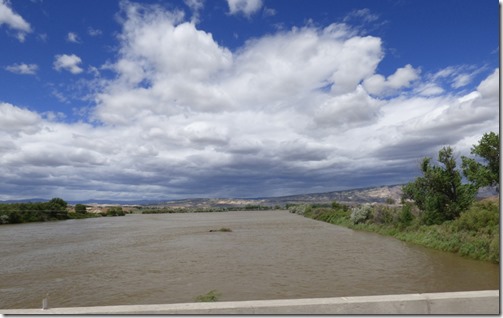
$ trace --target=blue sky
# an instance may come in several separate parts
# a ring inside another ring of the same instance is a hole
[[[499,131],[499,3],[494,0],[359,1],[339,0],[190,0],[168,1],[35,0],[31,1],[0,0],[0,176],[0,199],[61,196],[66,199],[174,199],[190,197],[249,197],[285,195],[410,182],[418,173],[419,158],[434,155],[441,146],[452,145],[460,157],[488,131]]]

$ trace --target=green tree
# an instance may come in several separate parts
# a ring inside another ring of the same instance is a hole
[[[475,155],[482,158],[483,163],[478,162],[474,159],[462,156],[462,166],[463,172],[467,179],[474,184],[477,188],[487,186],[496,186],[499,193],[499,168],[500,158],[499,135],[493,132],[491,132],[483,135],[483,136],[478,145],[474,145],[471,149],[471,154]]]
[[[75,212],[81,214],[85,214],[87,213],[86,206],[82,204],[76,204],[75,207]]]
[[[47,203],[49,211],[49,214],[51,218],[60,219],[67,219],[68,217],[68,213],[66,209],[68,204],[67,203],[67,202],[60,198],[54,198],[47,202]]]
[[[431,158],[423,158],[421,165],[422,177],[418,177],[415,181],[408,184],[403,188],[403,195],[405,199],[412,199],[422,212],[421,219],[424,224],[439,224],[445,221],[454,219],[467,209],[474,200],[477,188],[470,184],[462,184],[462,177],[460,173],[456,168],[456,161],[453,155],[453,151],[451,147],[444,147],[439,152],[438,157],[438,161],[443,166],[436,166],[431,164]]]
[[[122,207],[118,206],[120,207],[110,207],[107,212],[106,215],[109,216],[124,216],[125,214],[125,213],[122,208]]]

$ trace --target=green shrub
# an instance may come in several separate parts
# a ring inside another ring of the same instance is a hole
[[[353,208],[350,216],[350,220],[355,224],[362,223],[366,221],[370,216],[372,212],[372,207],[368,204],[364,204],[364,205],[357,207]]]
[[[122,208],[123,207],[110,207],[106,213],[106,216],[124,216],[125,214]]]
[[[195,299],[196,302],[216,302],[221,295],[216,290],[212,290],[207,293],[202,295],[197,296]]]
[[[397,213],[397,209],[392,207],[381,205],[375,205],[372,209],[372,220],[374,223],[381,224],[391,224],[395,222],[395,219],[398,219]]]
[[[404,225],[406,226],[410,225],[414,217],[412,213],[412,205],[407,203],[403,205],[399,216],[399,222]]]
[[[499,227],[499,207],[497,203],[489,201],[483,201],[475,203],[468,211],[461,214],[459,218],[453,222],[453,226],[458,230],[481,232],[491,232],[495,227]]]
[[[312,212],[312,206],[308,204],[302,204],[298,205],[292,205],[288,207],[289,211],[296,214],[303,215],[308,214]]]
[[[75,207],[75,213],[86,214],[87,212],[86,206],[82,204],[76,204]]]

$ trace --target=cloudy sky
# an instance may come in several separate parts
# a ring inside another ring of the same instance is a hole
[[[470,148],[488,131],[499,131],[499,3],[495,0],[337,0],[175,0],[171,1],[59,0],[0,0],[0,200],[40,197],[61,197],[67,200],[104,199],[174,199],[200,197],[248,197],[275,196],[405,183],[419,175],[418,163],[423,156],[434,156],[442,146],[451,145],[458,156],[469,154]]]

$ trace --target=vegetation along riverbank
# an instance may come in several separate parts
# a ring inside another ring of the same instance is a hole
[[[430,158],[424,158],[420,166],[423,175],[403,187],[402,204],[391,202],[387,204],[367,204],[351,207],[334,202],[331,207],[311,205],[297,205],[289,207],[290,212],[330,223],[344,226],[357,230],[365,230],[395,237],[401,240],[418,244],[428,247],[455,253],[478,260],[490,261],[496,263],[500,262],[499,196],[476,201],[475,196],[479,187],[492,186],[499,190],[499,135],[492,132],[484,135],[477,145],[473,145],[471,153],[477,156],[477,160],[462,156],[462,171],[456,168],[456,162],[451,147],[444,147],[439,152],[437,165],[433,165]],[[463,184],[463,174],[469,182]]]
[[[105,211],[98,213],[88,213],[86,205],[78,204],[74,207],[70,207],[67,202],[60,198],[54,198],[49,201],[45,202],[6,203],[0,205],[0,224],[11,224],[33,222],[38,222],[53,221],[71,219],[79,219],[106,216],[123,216],[126,214],[121,207],[116,206],[107,208]]]

